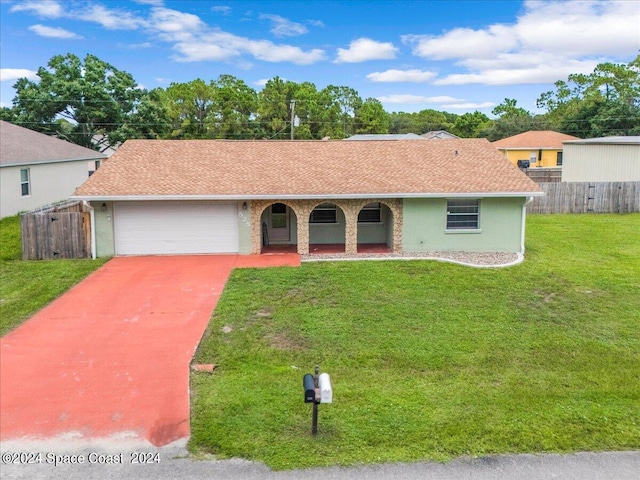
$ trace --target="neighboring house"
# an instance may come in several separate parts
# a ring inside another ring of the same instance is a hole
[[[369,141],[374,140],[385,140],[383,141],[392,140],[425,140],[422,136],[412,133],[408,133],[406,134],[356,134],[344,139],[345,140],[365,140]]]
[[[543,195],[541,189],[518,169],[514,167],[485,139],[463,139],[432,142],[255,141],[203,140],[129,140],[91,177],[74,193],[73,198],[87,200],[94,209],[95,227],[93,232],[97,256],[236,252],[244,254],[259,254],[265,244],[294,245],[300,254],[309,254],[311,244],[340,244],[347,254],[356,254],[360,245],[384,244],[392,251],[405,253],[435,251],[523,252],[524,246],[525,204],[534,196]]]
[[[97,168],[105,156],[100,153],[78,145],[0,120],[0,219],[23,211],[27,211],[68,198],[87,178],[89,174]]]
[[[582,140],[567,141],[563,143],[564,149],[564,163],[562,173],[562,182],[640,182],[640,136],[613,136],[609,137],[593,138]]]
[[[423,134],[421,136],[427,139],[433,139],[437,140],[446,139],[457,139],[461,138],[444,130],[437,130],[435,131],[430,131]]]
[[[522,167],[558,167],[563,165],[563,142],[571,140],[579,140],[579,138],[574,136],[552,131],[530,131],[492,142],[493,145],[511,161],[514,165]]]
[[[117,149],[119,145],[111,146],[110,145],[106,146],[106,139],[105,135],[101,134],[97,134],[92,137],[92,143],[95,148],[102,153],[107,157],[110,157]]]

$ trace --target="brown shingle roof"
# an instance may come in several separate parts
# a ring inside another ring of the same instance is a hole
[[[319,141],[237,141],[215,140],[129,140],[92,176],[76,190],[75,195],[81,197],[189,196],[244,198],[325,196],[410,195],[455,193],[540,192],[539,187],[505,158],[486,139],[460,139],[435,142],[408,142],[389,141],[367,142]]]
[[[493,142],[494,147],[502,149],[555,149],[562,150],[562,142],[572,140],[579,140],[579,138],[574,136],[554,131],[529,131]]]
[[[67,141],[50,136],[4,121],[0,121],[0,165],[25,164],[73,160],[92,159],[101,159],[106,157],[101,153]]]

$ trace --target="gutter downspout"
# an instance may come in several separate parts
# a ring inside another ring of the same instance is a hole
[[[522,206],[521,229],[521,242],[520,253],[523,254],[525,253],[525,236],[526,214],[526,206],[534,201],[534,197],[530,195]]]
[[[94,209],[86,200],[82,203],[89,209],[90,215],[91,240],[91,258],[95,260],[97,258],[96,253],[96,247],[95,224],[95,220]]]

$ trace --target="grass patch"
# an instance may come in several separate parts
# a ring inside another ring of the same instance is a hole
[[[105,260],[71,260],[21,261],[21,244],[20,221],[19,216],[12,216],[0,220],[0,335],[7,333],[104,263]]]
[[[262,461],[274,469],[363,463],[450,459],[457,456],[502,453],[640,449],[640,307],[640,214],[628,215],[541,215],[528,217],[526,262],[507,269],[485,270],[428,261],[314,263],[295,268],[236,270],[228,283],[195,357],[198,363],[217,363],[215,374],[192,374],[192,427],[190,451],[212,453],[221,458],[238,457]],[[302,378],[317,363],[333,376],[334,404],[320,406],[318,437],[310,436],[311,405],[303,403]]]

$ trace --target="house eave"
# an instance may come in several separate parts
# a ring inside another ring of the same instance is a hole
[[[294,194],[242,195],[72,195],[71,198],[80,200],[93,201],[170,201],[189,200],[230,201],[273,200],[357,199],[384,198],[502,198],[543,196],[545,192],[522,191],[524,192],[449,192],[427,193],[374,193],[352,194]]]
[[[11,167],[28,167],[34,165],[52,164],[61,163],[77,162],[88,161],[101,160],[105,160],[109,157],[103,156],[77,158],[49,160],[31,160],[19,162],[15,162],[5,163],[0,164],[0,168]]]

